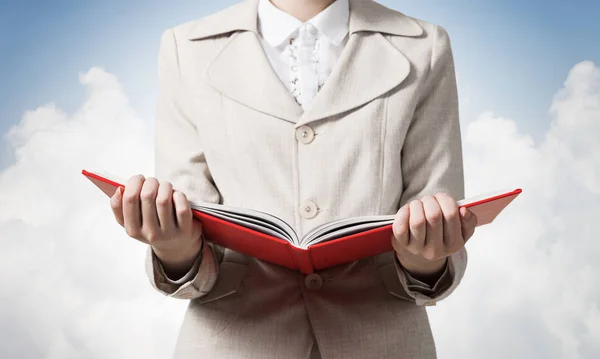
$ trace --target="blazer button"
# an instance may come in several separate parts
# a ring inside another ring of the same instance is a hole
[[[319,274],[315,273],[311,273],[305,277],[305,285],[307,289],[312,290],[317,290],[321,288],[323,283],[322,277]]]
[[[298,141],[303,144],[308,144],[312,142],[314,140],[315,134],[312,128],[308,126],[304,125],[299,127],[295,130],[295,136]]]
[[[310,219],[315,217],[317,213],[317,207],[315,203],[311,201],[305,200],[300,205],[299,211],[301,216],[306,219]]]

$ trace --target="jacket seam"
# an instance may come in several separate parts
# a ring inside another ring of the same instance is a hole
[[[423,78],[422,84],[421,88],[419,92],[419,99],[417,103],[415,109],[415,113],[419,110],[421,102],[422,102],[424,97],[428,95],[429,87],[428,81],[433,68],[433,64],[435,53],[435,46],[437,39],[437,34],[438,24],[433,24],[433,30],[430,55],[429,66],[427,66],[426,73],[424,73]],[[411,123],[411,125],[414,120],[414,115]]]
[[[435,57],[436,44],[437,38],[438,26],[439,25],[435,24],[432,38],[432,47],[430,61],[428,73],[428,76],[431,71],[433,66],[433,60]]]
[[[380,150],[380,176],[381,180],[379,202],[379,212],[383,211],[383,201],[385,181],[385,177],[386,153],[385,149],[387,134],[387,127],[389,119],[388,114],[390,96],[386,96],[384,107],[384,118],[383,123],[381,127]]]
[[[437,36],[438,25],[436,23],[433,27],[433,29],[430,58],[429,65],[427,68],[427,72],[424,74],[423,87],[425,91],[421,91],[421,94],[419,104],[423,99],[423,97],[428,95],[429,89],[429,79],[430,75],[433,70],[433,64],[435,56]],[[418,104],[416,109],[420,108]]]
[[[380,135],[380,149],[379,147],[380,155],[379,173],[380,179],[379,195],[378,204],[378,214],[381,214],[383,210],[383,200],[385,179],[384,176],[385,173],[384,168],[386,163],[385,158],[385,144],[388,118],[388,110],[389,106],[390,92],[385,96],[384,105],[384,112],[381,126],[380,127],[381,134]],[[391,41],[391,40],[388,35],[388,40]]]
[[[224,105],[223,96],[222,92],[215,89],[209,84],[207,72],[208,68],[212,62],[212,61],[206,64],[205,68],[203,68],[201,77],[205,83],[202,85],[209,87],[211,91],[217,92],[219,97],[220,104],[218,114],[219,123],[224,123],[223,112],[224,114]],[[216,38],[212,37],[210,40],[213,46],[215,55],[213,56],[217,56],[222,50],[224,46],[219,47],[219,45]],[[216,183],[211,172],[212,183],[219,195],[219,204],[223,204],[223,196]],[[221,260],[220,262],[216,257],[217,263],[221,263],[224,257],[225,252],[225,248],[223,246],[220,258]],[[210,167],[209,170],[210,173]]]
[[[298,158],[299,154],[298,147],[298,142],[294,137],[292,140],[293,151],[292,168],[292,181],[294,188],[294,206],[293,210],[294,216],[294,225],[295,231],[299,229],[301,233],[303,228],[300,228],[301,222],[299,211],[298,209],[300,205],[300,179],[299,160]],[[299,233],[297,235],[299,238],[303,236]]]
[[[174,32],[172,28],[170,28],[167,30],[171,35],[172,37],[175,50],[175,61],[177,68],[177,75],[180,80],[182,76],[181,71],[179,53],[179,47],[177,39]]]

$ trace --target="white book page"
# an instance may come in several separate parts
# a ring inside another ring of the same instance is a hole
[[[314,228],[305,234],[303,238],[299,241],[301,246],[306,246],[310,244],[317,243],[324,241],[321,237],[327,236],[326,238],[332,238],[329,234],[333,232],[337,232],[341,230],[351,231],[354,227],[359,228],[363,228],[365,224],[372,225],[369,229],[384,225],[385,222],[393,220],[394,215],[376,215],[372,216],[368,216],[345,218],[325,223]],[[357,231],[352,232],[356,233]]]
[[[232,213],[205,208],[201,210],[204,214],[205,213],[235,224],[255,230],[281,239],[293,243],[293,239],[284,231],[280,228],[270,223],[263,220],[243,216]]]
[[[225,205],[209,203],[191,203],[189,204],[195,209],[202,211],[206,209],[223,213],[232,213],[238,215],[237,220],[243,223],[247,219],[253,219],[265,223],[269,223],[281,229],[285,233],[287,234],[287,238],[282,238],[282,239],[290,241],[293,245],[299,245],[299,240],[297,235],[293,228],[288,223],[273,215],[263,212],[250,209],[229,206]],[[277,237],[281,238],[279,234]]]
[[[307,238],[306,242],[302,244],[303,248],[307,248],[311,245],[325,242],[339,238],[366,231],[388,225],[393,223],[393,218],[391,219],[386,219],[378,221],[357,223],[349,224],[348,226],[336,227],[331,228],[331,230],[323,233],[317,237]]]

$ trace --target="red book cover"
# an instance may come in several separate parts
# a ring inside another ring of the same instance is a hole
[[[298,247],[288,240],[221,218],[195,206],[192,210],[194,217],[202,222],[204,236],[208,240],[216,244],[253,257],[306,274],[319,270],[387,252],[393,250],[391,242],[392,234],[392,216],[382,216],[382,220],[372,228],[354,233],[345,234],[339,237],[310,245],[305,248]],[[459,207],[468,207],[477,217],[479,226],[491,223],[505,207],[521,193],[521,189],[500,191],[458,201]],[[125,188],[122,184],[98,174],[82,170],[83,174],[108,196],[111,197],[119,186]]]

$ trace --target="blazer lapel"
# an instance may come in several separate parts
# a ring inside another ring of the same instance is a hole
[[[278,77],[265,54],[255,33],[247,31],[235,33],[217,56],[209,65],[206,71],[206,77],[209,83],[224,95],[244,105],[264,113],[295,123],[303,111]]]
[[[257,18],[258,0],[244,0],[216,13],[203,18],[196,23],[188,34],[188,39],[192,41],[204,39],[225,34],[231,34],[229,40],[222,49],[208,65],[204,74],[209,84],[219,91],[225,96],[233,100],[258,111],[295,123],[303,111],[276,74],[263,50],[258,37]]]
[[[327,80],[317,95],[309,105],[302,117],[298,122],[297,126],[351,110],[368,102],[387,92],[400,84],[408,75],[410,71],[410,64],[406,57],[401,53],[380,33],[372,33],[367,35],[355,34],[351,36],[338,62]]]
[[[411,66],[409,61],[383,34],[388,34],[400,36],[420,36],[423,30],[414,20],[400,13],[391,10],[371,0],[350,0],[349,40],[332,72],[317,95],[309,105],[296,126],[300,126],[304,124],[351,110],[364,104],[384,94],[402,83],[410,73]]]

